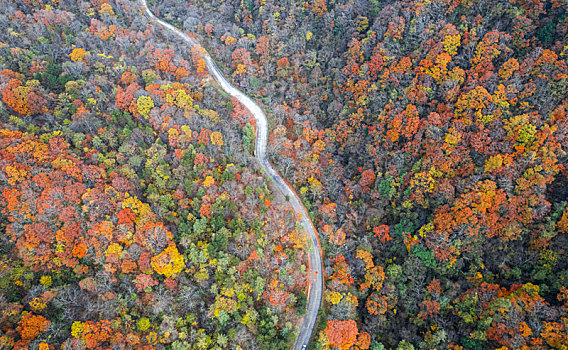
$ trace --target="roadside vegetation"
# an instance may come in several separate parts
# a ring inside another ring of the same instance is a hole
[[[48,1],[4,1],[0,3],[0,238],[0,348],[31,349],[87,348],[186,349],[264,348],[287,349],[294,343],[298,325],[306,306],[306,256],[304,235],[296,229],[296,219],[285,199],[266,182],[251,155],[254,139],[254,121],[239,103],[223,94],[208,76],[203,60],[175,37],[145,19],[135,1]]]

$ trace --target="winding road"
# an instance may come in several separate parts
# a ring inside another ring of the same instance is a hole
[[[249,110],[256,120],[257,128],[255,155],[256,160],[266,173],[273,181],[276,186],[288,200],[308,235],[308,240],[310,244],[309,255],[311,267],[310,272],[311,287],[309,289],[307,312],[300,327],[298,336],[294,346],[294,350],[301,350],[307,348],[316,324],[319,308],[321,304],[323,289],[323,280],[322,259],[318,242],[317,233],[309,217],[305,208],[297,195],[293,190],[274,169],[267,159],[266,152],[268,131],[266,115],[257,103],[244,94],[225,79],[222,73],[210,56],[203,50],[202,57],[205,61],[209,71],[224,91],[236,98]],[[170,24],[159,19],[148,9],[146,0],[141,0],[146,16],[173,32],[190,45],[199,45],[196,41]]]

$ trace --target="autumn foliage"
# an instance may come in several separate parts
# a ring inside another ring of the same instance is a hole
[[[33,340],[42,332],[46,331],[49,327],[50,321],[44,317],[40,315],[33,315],[32,313],[28,313],[24,315],[18,325],[17,330],[20,335],[21,340],[13,346],[17,349],[25,349],[29,343]]]
[[[566,235],[568,231],[567,122],[567,1],[553,0],[471,1],[467,0],[337,1],[224,1],[151,1],[152,11],[204,44],[227,78],[262,107],[269,119],[268,155],[282,175],[297,191],[319,233],[324,252],[325,288],[315,346],[323,348],[424,349],[565,348],[568,328]],[[309,268],[305,249],[308,243],[285,201],[252,163],[257,124],[241,103],[223,94],[208,74],[200,45],[190,47],[142,15],[138,4],[127,1],[0,1],[0,232],[0,347],[53,349],[66,348],[290,348],[305,307]]]
[[[317,227],[325,254],[326,284],[323,307],[324,321],[353,320],[359,329],[369,333],[374,348],[449,348],[460,349],[561,347],[566,311],[555,298],[566,285],[565,233],[567,229],[566,102],[568,70],[567,57],[566,3],[558,1],[404,1],[384,2],[291,1],[286,11],[271,2],[236,6],[232,15],[223,15],[223,6],[208,6],[206,1],[198,1],[213,29],[223,33],[223,38],[207,36],[204,41],[219,54],[235,84],[250,95],[262,96],[262,106],[275,118],[269,141],[277,167],[299,193]],[[476,302],[474,294],[461,298],[485,283],[496,286],[510,296]],[[519,302],[511,286],[539,286],[521,298],[543,298],[537,309],[551,313],[530,314],[534,304]],[[247,34],[240,39],[236,32],[224,31],[227,21]],[[465,312],[473,304],[496,303],[488,309]],[[319,344],[331,347],[322,328],[318,334]],[[246,124],[237,103],[233,114]],[[226,45],[227,37],[238,39]],[[507,312],[509,301],[515,311]],[[496,322],[498,312],[504,320]]]
[[[300,297],[307,285],[305,236],[285,200],[266,179],[260,169],[252,166],[255,134],[245,107],[233,108],[230,98],[209,78],[202,48],[173,44],[175,39],[165,36],[160,26],[142,15],[138,4],[121,1],[7,1],[0,2],[0,95],[0,327],[0,348],[53,350],[61,348],[86,349],[129,348],[133,349],[180,348],[289,348],[296,325],[305,311],[305,298]],[[252,51],[239,47],[234,56],[246,75]],[[233,33],[226,45],[235,47],[240,37]],[[230,117],[234,114],[247,115],[242,121]],[[216,32],[210,24],[207,29],[213,37]]]

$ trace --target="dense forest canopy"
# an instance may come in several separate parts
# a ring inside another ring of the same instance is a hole
[[[306,246],[303,232],[296,225],[296,218],[281,194],[275,193],[252,158],[255,134],[254,124],[237,101],[230,98],[210,79],[200,54],[143,17],[139,3],[131,1],[48,1],[0,1],[0,87],[2,102],[0,106],[0,348],[31,349],[80,349],[229,348],[288,348],[293,341],[306,304]]]
[[[318,349],[567,349],[568,345],[568,5],[564,0],[191,0],[149,0],[148,5],[157,16],[197,38],[232,82],[262,106],[269,117],[269,158],[299,194],[319,232],[324,254],[325,293],[311,347]],[[0,348],[41,349],[77,348],[262,349],[291,348],[305,309],[308,265],[306,240],[285,198],[274,190],[253,160],[255,121],[239,101],[224,94],[209,76],[199,52],[146,19],[137,0],[5,0],[0,3],[0,241]]]
[[[567,102],[568,8],[564,1],[348,0],[284,1],[195,1],[189,6],[171,1],[153,1],[153,8],[161,17],[199,35],[202,42],[239,86],[262,102],[272,118],[271,150],[273,160],[302,196],[320,233],[326,255],[326,292],[317,340],[320,348],[454,348],[458,349],[513,348],[562,348],[568,346],[567,287],[568,283],[567,238]]]

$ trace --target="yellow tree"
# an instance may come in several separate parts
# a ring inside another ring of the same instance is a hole
[[[136,104],[139,113],[146,118],[148,118],[149,113],[152,107],[153,108],[154,107],[154,103],[152,99],[150,97],[146,96],[140,96],[137,100]]]
[[[223,137],[221,133],[217,131],[214,131],[210,136],[210,137],[212,144],[219,146],[223,146]]]
[[[169,278],[170,277],[177,274],[181,272],[185,266],[184,260],[183,256],[179,252],[175,244],[171,243],[166,249],[156,256],[151,259],[151,264],[156,272]]]
[[[72,61],[78,62],[82,62],[84,58],[87,53],[87,51],[81,48],[75,48],[69,55]]]

